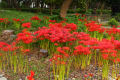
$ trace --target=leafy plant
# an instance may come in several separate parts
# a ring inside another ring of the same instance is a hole
[[[108,24],[112,26],[116,26],[115,27],[119,25],[119,22],[114,18],[113,18],[109,20]]]
[[[119,21],[120,21],[120,13],[118,13],[115,15],[115,19]]]

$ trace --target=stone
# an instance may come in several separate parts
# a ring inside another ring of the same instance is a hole
[[[69,80],[71,80],[71,78],[66,79]]]
[[[5,34],[10,35],[14,34],[14,30],[4,30],[2,33],[2,35],[7,35]]]
[[[43,57],[45,58],[48,57],[48,51],[44,49],[40,49],[40,51],[38,53],[38,58]]]
[[[115,79],[110,76],[108,76],[108,80],[117,80]]]
[[[4,77],[0,77],[0,80],[6,80],[8,79]]]

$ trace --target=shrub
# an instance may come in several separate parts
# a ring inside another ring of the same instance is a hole
[[[108,24],[112,26],[116,26],[115,27],[119,25],[119,22],[114,18],[113,18],[109,20]]]
[[[120,13],[118,13],[115,15],[115,19],[119,21],[120,21]]]
[[[0,4],[0,7],[3,8],[7,8],[8,4],[4,1],[3,0]]]

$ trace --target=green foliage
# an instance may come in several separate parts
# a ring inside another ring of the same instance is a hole
[[[4,1],[3,0],[0,4],[0,8],[7,8],[8,4]]]
[[[120,21],[120,13],[118,13],[115,15],[115,19],[119,21]]]
[[[108,24],[112,26],[118,26],[119,24],[119,22],[114,18],[113,18],[109,20]]]
[[[98,9],[96,10],[97,14],[103,13],[101,14],[111,14],[112,11],[111,10],[103,9],[105,10]]]
[[[86,14],[92,14],[93,9],[92,11],[92,9],[88,9],[85,13]]]

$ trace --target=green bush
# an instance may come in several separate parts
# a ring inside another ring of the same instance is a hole
[[[118,13],[115,15],[115,19],[119,21],[120,21],[120,13]]]
[[[92,11],[92,9],[88,9],[85,13],[86,14],[92,14],[93,9]]]
[[[8,4],[4,1],[3,0],[0,4],[0,7],[3,8],[7,8]]]
[[[103,14],[111,14],[112,11],[111,10],[103,9],[105,10],[97,9],[96,12],[98,14],[102,13]]]
[[[111,18],[113,19],[110,19],[108,23],[109,25],[117,27],[119,24],[119,23],[115,18]]]

